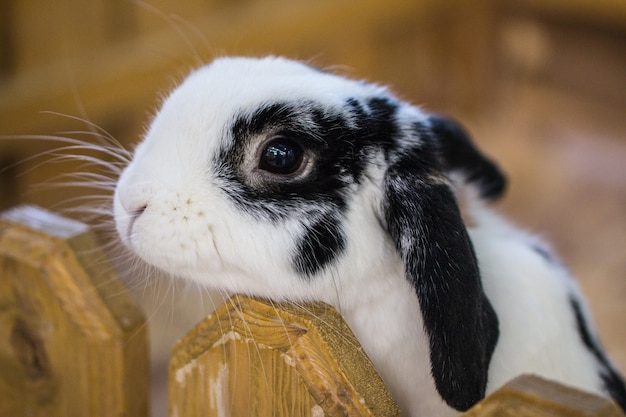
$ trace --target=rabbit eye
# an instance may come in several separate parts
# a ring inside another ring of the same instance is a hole
[[[279,137],[266,144],[260,156],[259,168],[272,174],[285,175],[293,174],[299,170],[303,164],[304,158],[304,151],[301,146],[294,141],[288,138]]]

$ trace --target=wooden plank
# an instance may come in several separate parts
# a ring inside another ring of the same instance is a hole
[[[62,218],[33,207],[20,207],[3,213],[0,217],[0,399],[0,415],[57,416],[148,416],[148,353],[145,320],[98,247],[92,234],[84,224]]]
[[[398,416],[399,411],[375,370],[346,324],[332,307],[321,303],[309,304],[304,306],[278,305],[269,302],[238,296],[223,305],[198,325],[176,345],[170,362],[169,389],[169,413],[171,417],[221,416],[225,415],[248,416]]]
[[[515,379],[490,395],[484,400],[462,415],[462,417],[624,417],[623,413],[611,400],[532,375],[524,375]]]
[[[575,20],[595,23],[599,26],[610,26],[619,29],[623,29],[626,24],[626,3],[622,0],[507,0],[501,4],[506,7],[541,13],[562,19]]]

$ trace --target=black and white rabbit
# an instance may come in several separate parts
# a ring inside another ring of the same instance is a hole
[[[164,102],[118,182],[114,200],[115,223],[122,241],[136,256],[168,273],[229,294],[239,293],[298,303],[317,299],[338,307],[405,414],[413,416],[455,415],[520,373],[534,373],[612,398],[626,409],[626,392],[623,381],[601,348],[576,284],[540,241],[514,228],[484,205],[484,201],[500,197],[506,182],[498,168],[483,156],[455,123],[398,100],[385,88],[327,73],[287,59],[270,58],[222,58],[192,73]],[[475,190],[469,206],[470,228],[462,219],[455,194],[464,189]]]

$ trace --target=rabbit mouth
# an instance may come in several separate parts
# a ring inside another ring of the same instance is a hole
[[[128,223],[126,234],[126,241],[130,244],[132,245],[132,240],[131,238],[133,234],[133,229],[136,222],[139,217],[144,213],[147,208],[147,205],[145,205],[135,210],[130,213],[130,219]]]

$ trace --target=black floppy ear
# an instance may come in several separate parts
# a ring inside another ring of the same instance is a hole
[[[437,390],[446,403],[458,410],[465,410],[484,397],[487,381],[488,367],[498,336],[498,320],[483,291],[475,254],[452,191],[445,175],[438,141],[433,135],[423,134],[429,129],[418,129],[422,132],[420,142],[396,155],[385,175],[384,186],[383,211],[388,230],[404,262],[406,277],[416,291],[429,340],[432,372]]]
[[[431,131],[440,144],[441,157],[447,171],[459,171],[464,177],[466,182],[471,183],[477,186],[482,197],[489,200],[500,198],[506,189],[506,177],[495,163],[489,159],[476,148],[469,134],[458,123],[451,119],[440,115],[430,115],[429,120]]]

